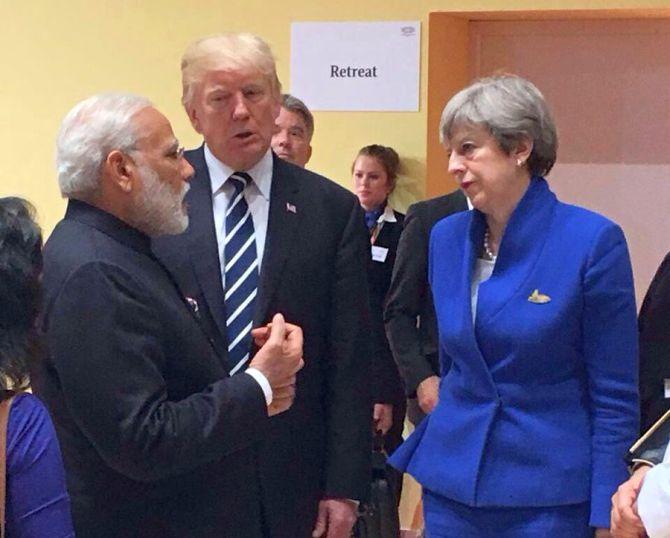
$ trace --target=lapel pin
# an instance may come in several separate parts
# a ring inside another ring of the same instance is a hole
[[[199,312],[199,306],[197,302],[194,298],[190,297],[185,297],[185,299],[195,315],[197,316]]]
[[[535,304],[545,304],[551,301],[551,298],[547,295],[540,293],[538,289],[535,289],[532,293],[528,298],[528,301]]]
[[[286,210],[294,214],[297,214],[296,206],[288,202],[286,204]]]

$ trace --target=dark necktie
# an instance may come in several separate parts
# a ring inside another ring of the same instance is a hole
[[[259,277],[257,252],[253,222],[249,208],[244,195],[244,189],[252,180],[250,176],[243,172],[235,172],[227,180],[234,188],[234,192],[226,210],[225,221],[224,259],[225,267],[225,303],[230,375],[242,370],[249,360],[252,342],[251,331]]]

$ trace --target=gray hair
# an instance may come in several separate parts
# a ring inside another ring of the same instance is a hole
[[[533,145],[532,151],[527,163],[530,173],[536,175],[547,175],[555,163],[558,141],[554,120],[542,93],[529,81],[514,75],[499,75],[477,80],[451,98],[443,110],[440,123],[440,142],[448,141],[457,129],[465,125],[479,125],[488,129],[503,151],[509,154],[522,139],[528,139]]]
[[[130,119],[140,111],[153,105],[147,98],[131,94],[108,93],[96,95],[77,104],[65,117],[61,124],[57,140],[56,160],[60,190],[63,197],[70,198],[88,199],[98,193],[101,167],[110,152],[116,150],[127,151],[133,149],[138,137],[135,127]]]
[[[256,69],[268,80],[274,94],[278,97],[281,91],[281,85],[276,73],[275,59],[269,46],[264,40],[257,36],[249,33],[226,33],[202,38],[189,45],[182,57],[181,65],[182,79],[182,102],[184,106],[188,106],[193,98],[196,85],[201,82],[207,72],[214,70]]]
[[[284,109],[297,114],[303,119],[307,129],[307,135],[308,141],[311,141],[314,131],[314,119],[312,113],[303,101],[292,95],[283,93],[281,105]]]

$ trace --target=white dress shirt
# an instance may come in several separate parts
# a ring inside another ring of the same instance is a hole
[[[493,272],[495,265],[495,261],[477,258],[474,269],[471,284],[471,302],[472,318],[473,324],[475,323],[477,310],[479,286],[490,278]]]
[[[268,222],[270,197],[273,167],[273,159],[271,149],[268,149],[266,153],[257,164],[245,172],[250,175],[253,181],[245,188],[244,195],[250,211],[254,227],[259,273],[262,266],[262,261],[266,238]],[[210,177],[213,205],[214,222],[219,253],[219,259],[223,262],[224,250],[225,226],[225,214],[235,189],[227,180],[236,170],[223,163],[214,156],[205,143],[204,154]],[[225,283],[224,264],[221,262],[222,282],[225,290]]]
[[[665,454],[663,462],[649,470],[645,476],[638,498],[638,512],[649,538],[670,538],[670,445]]]
[[[259,273],[260,273],[268,226],[269,206],[273,167],[273,158],[271,149],[269,149],[257,164],[250,169],[244,171],[254,180],[246,186],[244,193],[245,199],[249,207],[254,227]],[[235,172],[240,172],[225,164],[216,158],[205,143],[204,154],[210,178],[213,206],[213,211],[223,287],[225,291],[224,247],[225,233],[225,214],[229,203],[234,193],[234,187],[226,181]],[[272,403],[273,393],[270,383],[262,372],[253,368],[246,368],[245,373],[251,375],[258,383],[262,389],[268,406]]]

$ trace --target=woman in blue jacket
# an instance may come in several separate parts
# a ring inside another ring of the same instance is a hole
[[[447,217],[432,229],[429,256],[429,277],[438,319],[441,362],[453,364],[442,380],[437,408],[393,456],[392,464],[412,474],[423,485],[426,526],[429,537],[571,538],[608,535],[610,498],[628,474],[622,457],[635,439],[638,427],[636,311],[629,257],[622,229],[602,216],[558,201],[543,178],[555,163],[557,139],[554,123],[544,98],[533,84],[516,76],[505,75],[479,80],[453,97],[443,111],[440,132],[449,156],[449,168],[475,209]]]

